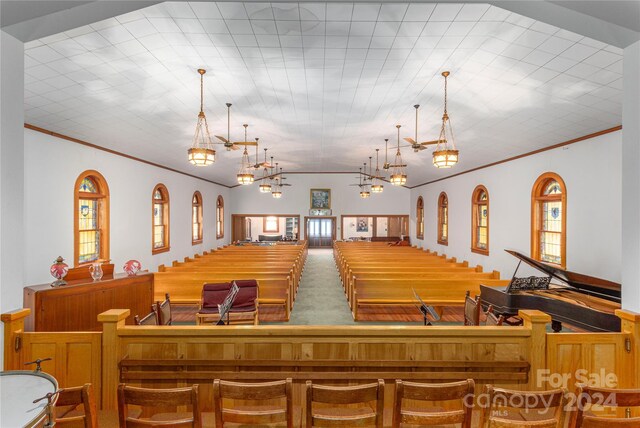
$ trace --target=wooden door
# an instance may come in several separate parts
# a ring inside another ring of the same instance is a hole
[[[307,218],[306,230],[307,238],[309,242],[309,247],[318,248],[331,248],[335,233],[335,218]]]
[[[244,216],[232,215],[232,241],[241,241],[245,239],[246,233],[246,217]]]

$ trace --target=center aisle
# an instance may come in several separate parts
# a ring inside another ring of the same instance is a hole
[[[304,271],[300,282],[299,289],[288,325],[354,325],[355,323],[348,305],[333,257],[332,249],[309,249]]]

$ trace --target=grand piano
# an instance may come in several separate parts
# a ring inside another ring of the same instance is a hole
[[[621,295],[621,285],[610,281],[572,272],[535,260],[515,251],[504,250],[520,260],[508,287],[490,287],[481,285],[481,300],[484,307],[492,305],[495,313],[504,315],[506,319],[517,315],[519,309],[537,309],[552,316],[552,329],[559,332],[562,327],[561,323],[566,322],[585,330],[599,332],[620,331],[620,320],[615,314],[615,309],[620,309]],[[515,277],[522,262],[546,274],[546,277]],[[561,284],[551,283],[552,279],[559,280]]]

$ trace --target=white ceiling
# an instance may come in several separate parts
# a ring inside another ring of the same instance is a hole
[[[205,109],[212,134],[226,135],[225,102],[232,102],[232,140],[242,140],[242,123],[249,123],[249,138],[258,137],[288,171],[353,171],[384,145],[384,137],[396,142],[395,124],[402,124],[401,137],[414,136],[414,104],[421,104],[419,140],[431,140],[437,138],[443,102],[443,70],[449,70],[449,108],[461,162],[451,170],[438,170],[431,165],[431,149],[418,153],[403,149],[410,186],[621,124],[622,75],[622,50],[487,4],[237,3],[167,2],[25,44],[25,122],[233,186],[242,152],[227,152],[219,145],[219,161],[205,169],[192,167],[186,160],[199,109],[199,68],[205,68]]]

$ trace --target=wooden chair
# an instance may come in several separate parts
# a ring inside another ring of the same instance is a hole
[[[86,428],[97,428],[97,410],[94,398],[92,385],[88,383],[82,386],[62,389],[59,392],[55,408],[55,420],[56,426],[67,428],[83,427]],[[79,411],[81,406],[82,412]]]
[[[396,380],[396,388],[394,404],[392,427],[398,428],[402,426],[413,425],[427,426],[460,423],[462,428],[470,428],[471,424],[474,399],[474,391],[475,385],[472,379],[460,382],[432,384],[418,383]],[[426,409],[421,407],[417,409],[404,409],[403,400],[439,401],[460,400],[461,410]]]
[[[485,385],[484,392],[485,396],[479,423],[480,428],[520,428],[525,427],[548,428],[564,428],[568,400],[565,388],[545,391],[519,391],[493,387],[492,385]]]
[[[306,381],[306,427],[341,426],[348,427],[373,425],[377,428],[383,428],[384,394],[384,381],[380,379],[377,383],[354,386],[335,386],[313,385],[311,381]],[[367,407],[362,407],[358,409],[340,408],[322,409],[318,412],[313,412],[313,402],[338,405],[366,403],[376,401],[375,410]]]
[[[161,389],[151,389],[134,387],[120,384],[118,388],[118,411],[120,428],[160,427],[201,428],[202,424],[198,400],[198,384],[183,388]],[[130,415],[128,405],[155,408],[163,411],[162,417],[158,418],[150,417],[134,417]],[[181,413],[170,414],[164,412],[168,408],[185,405],[191,405],[191,411],[188,415]]]
[[[503,315],[501,315],[497,317],[494,313],[493,307],[494,306],[490,305],[485,313],[486,318],[485,322],[485,326],[502,326],[504,322],[505,319]]]
[[[640,389],[614,389],[590,387],[579,383],[578,388],[577,411],[575,412],[574,427],[579,428],[628,427],[640,427],[640,417],[631,418],[631,407],[640,407]],[[618,418],[598,416],[589,414],[585,414],[585,408],[592,404],[610,407],[625,407],[626,418]]]
[[[288,378],[282,381],[255,383],[243,383],[226,381],[218,379],[214,380],[214,408],[217,428],[223,428],[226,423],[257,424],[268,424],[285,422],[287,428],[293,428],[293,414],[292,379]],[[229,408],[223,408],[223,399],[246,400],[268,400],[285,398],[285,407],[264,406],[254,407],[244,410],[239,407]]]
[[[479,295],[474,299],[470,297],[470,293],[468,290],[466,293],[464,308],[464,325],[469,326],[479,326],[480,312],[481,308],[480,304]]]
[[[134,315],[134,321],[135,325],[159,325],[157,306],[157,304],[153,304],[151,307],[151,312],[145,316],[141,320],[138,315]]]
[[[158,319],[158,325],[171,325],[172,323],[171,306],[170,297],[169,293],[165,293],[165,301],[161,302],[157,301],[155,305]]]

